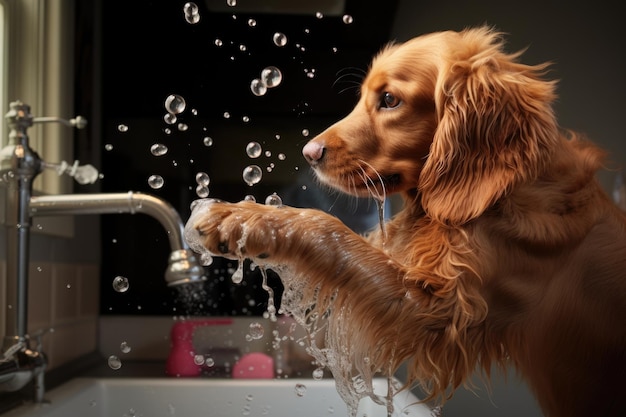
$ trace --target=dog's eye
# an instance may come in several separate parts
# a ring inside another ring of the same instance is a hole
[[[398,107],[402,102],[400,99],[391,93],[387,92],[384,92],[381,97],[379,105],[379,109],[380,108],[392,109]]]

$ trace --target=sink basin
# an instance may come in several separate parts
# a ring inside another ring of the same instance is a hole
[[[143,378],[76,378],[47,393],[46,398],[50,403],[35,405],[25,405],[6,413],[1,417],[66,417],[70,416],[93,417],[207,417],[252,416],[284,417],[348,416],[348,409],[336,391],[334,379],[315,380],[311,379],[239,379]],[[418,399],[408,391],[402,391],[394,397],[394,416],[431,417],[428,407],[417,403]],[[369,397],[361,400],[356,417],[387,416],[387,407],[374,403]],[[387,392],[387,382],[383,378],[374,380],[375,393],[383,395]]]

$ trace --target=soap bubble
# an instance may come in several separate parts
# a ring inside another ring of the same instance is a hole
[[[253,27],[255,27],[257,25],[257,21],[254,19],[250,18],[248,21],[248,26]]]
[[[111,369],[116,370],[120,369],[122,365],[120,358],[114,355],[110,355],[108,359],[108,365]]]
[[[198,185],[207,186],[210,184],[210,179],[209,175],[205,172],[198,172],[196,175],[196,181]]]
[[[177,126],[179,131],[187,131],[188,129],[188,125],[184,123],[179,123]]]
[[[196,4],[192,2],[188,2],[184,4],[184,6],[183,10],[185,15],[190,15],[197,14],[198,12],[198,8]]]
[[[187,2],[189,3],[185,3],[183,10],[186,21],[191,24],[195,24],[199,22],[200,18],[197,5],[196,4],[192,2]]]
[[[163,119],[167,124],[171,125],[177,122],[177,116],[171,113],[166,113],[163,117]]]
[[[288,40],[286,35],[285,34],[280,32],[276,32],[273,36],[273,41],[276,46],[282,47],[286,45]]]
[[[119,124],[118,127],[118,131],[124,133],[128,131],[128,126],[124,124]]]
[[[209,147],[213,145],[213,139],[211,137],[207,136],[203,138],[203,144],[207,147]]]
[[[316,18],[321,19],[324,17],[323,13],[318,11],[317,13],[316,11]]]
[[[253,142],[249,142],[246,148],[246,152],[249,157],[252,158],[257,158],[261,155],[262,149],[261,145],[257,142],[251,141]]]
[[[174,114],[180,114],[185,110],[186,106],[186,101],[181,95],[171,94],[166,98],[165,103],[165,108],[169,113]]]
[[[257,96],[262,96],[266,94],[267,90],[267,86],[260,79],[256,78],[251,81],[250,88],[253,94]]]
[[[255,202],[256,202],[256,198],[252,195],[247,195],[244,197],[244,201]]]
[[[312,374],[313,379],[318,380],[322,379],[323,377],[324,371],[322,367],[319,367],[314,370]]]
[[[255,165],[250,165],[243,169],[243,178],[246,183],[250,186],[256,184],[261,181],[262,175],[262,170],[259,166]]]
[[[148,179],[148,183],[151,188],[155,189],[159,189],[163,187],[164,183],[164,179],[159,175],[151,175]]]
[[[165,155],[168,151],[168,149],[166,145],[160,143],[156,143],[152,145],[150,149],[151,153],[155,156],[161,156]]]
[[[131,351],[131,347],[126,341],[122,341],[120,345],[120,350],[124,353],[128,353]]]
[[[261,81],[269,88],[273,88],[277,86],[281,83],[282,79],[282,73],[277,67],[273,66],[268,66],[262,70],[261,75]]]
[[[303,129],[302,132],[301,132],[304,137],[310,136],[309,135],[310,133],[308,129]]]
[[[282,204],[282,199],[275,193],[273,193],[266,198],[265,203],[266,205],[277,206],[281,206]]]
[[[345,14],[342,18],[344,24],[349,24],[353,23],[353,17],[350,15],[349,14]]]
[[[260,339],[263,337],[264,333],[264,329],[262,324],[258,322],[254,322],[249,324],[249,334],[252,340],[253,339]]]
[[[205,359],[203,355],[199,354],[195,354],[197,355],[194,355],[194,364],[198,365],[199,366],[203,365],[205,363]]]
[[[114,278],[112,285],[115,291],[120,292],[126,292],[129,288],[129,282],[127,278],[122,276],[118,276]]]
[[[306,391],[306,385],[299,383],[295,385],[294,389],[297,396],[302,397],[305,395]]]
[[[205,198],[208,197],[209,193],[209,188],[205,186],[199,184],[196,188],[196,195],[201,198]]]
[[[227,0],[227,5],[231,7],[235,7],[237,3],[237,0]]]
[[[214,44],[219,47],[221,47],[223,45],[223,41],[221,39],[217,38],[216,40],[215,38]]]

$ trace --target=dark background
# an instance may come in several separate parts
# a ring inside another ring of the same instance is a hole
[[[184,1],[110,0],[78,2],[78,71],[84,84],[77,92],[77,108],[98,114],[101,142],[79,139],[81,162],[95,158],[103,176],[99,184],[102,192],[140,191],[163,197],[178,210],[183,220],[188,219],[190,202],[197,199],[195,173],[206,172],[210,177],[210,197],[237,202],[250,193],[260,202],[276,191],[287,205],[332,208],[339,197],[316,188],[300,152],[304,143],[316,133],[349,112],[359,96],[357,86],[374,54],[387,42],[397,2],[348,1],[345,10],[355,21],[345,25],[341,15],[317,18],[314,13],[305,15],[238,12],[237,6],[225,13],[209,11],[201,0],[197,2],[201,18],[198,24],[189,24],[183,16]],[[165,285],[163,277],[169,253],[167,234],[157,222],[145,215],[102,215],[102,276],[100,309],[102,314],[192,315],[261,315],[266,309],[267,294],[262,290],[260,274],[245,267],[248,276],[241,285],[233,285],[229,277],[237,263],[217,258],[206,270],[208,279],[204,286],[181,294]],[[278,67],[283,73],[282,84],[260,97],[251,94],[250,83],[269,64]],[[164,122],[166,96],[175,93],[185,98],[187,107],[177,120],[189,126],[186,132]],[[264,169],[263,181],[251,188],[240,177],[244,167],[254,162]],[[273,155],[252,160],[245,155],[245,145],[254,139]],[[131,289],[124,293],[116,293],[110,284],[115,276],[128,277]],[[146,179],[153,174],[162,175],[166,184],[160,189],[151,189]],[[167,154],[157,158],[150,153],[151,144],[164,143],[169,149]],[[349,202],[351,218],[361,210],[371,214],[371,205]],[[274,32],[282,32],[289,38],[286,47],[278,47],[271,41]],[[281,283],[270,271],[270,283],[280,297]],[[209,148],[202,141],[207,135],[214,140]],[[356,230],[371,227],[367,221],[364,226],[354,225]],[[125,133],[117,128],[122,124],[129,128]],[[301,134],[303,129],[310,130],[309,138]],[[257,22],[253,28],[248,23],[250,18]],[[222,41],[222,47],[215,46],[216,38]],[[284,161],[277,158],[279,152],[285,155]],[[314,69],[313,79],[305,75]]]

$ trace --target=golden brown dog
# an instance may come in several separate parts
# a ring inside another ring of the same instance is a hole
[[[505,53],[500,33],[484,27],[455,32],[433,33],[384,49],[374,60],[361,88],[361,96],[353,112],[307,143],[302,152],[322,182],[356,196],[400,194],[405,204],[401,212],[366,238],[354,234],[336,218],[316,210],[266,206],[249,202],[212,204],[197,225],[207,250],[225,256],[287,266],[311,302],[310,311],[324,312],[329,318],[329,336],[345,346],[355,374],[392,373],[403,361],[409,361],[409,382],[420,382],[434,398],[446,398],[479,367],[488,376],[492,366],[513,365],[530,386],[547,417],[626,416],[626,217],[609,199],[594,177],[602,162],[603,152],[576,134],[562,131],[554,117],[555,82],[543,79],[548,65],[525,65],[517,61],[521,53]]]

